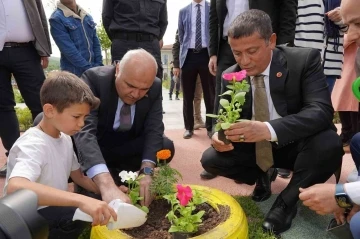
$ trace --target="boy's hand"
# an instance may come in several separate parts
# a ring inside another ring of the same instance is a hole
[[[80,202],[79,207],[82,211],[90,215],[93,219],[92,226],[101,225],[106,225],[109,221],[111,217],[116,221],[117,221],[117,215],[113,208],[110,207],[106,202],[98,200],[88,197],[84,196]]]

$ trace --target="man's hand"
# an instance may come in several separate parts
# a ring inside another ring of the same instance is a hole
[[[212,139],[212,146],[216,151],[221,152],[225,152],[230,151],[234,149],[233,145],[231,143],[227,145],[222,141],[218,139],[218,133],[216,132],[217,133],[213,134],[211,141]]]
[[[271,138],[271,134],[267,126],[264,122],[247,120],[243,120],[245,121],[238,122],[231,125],[229,129],[225,131],[225,135],[226,135],[228,139],[234,142],[259,142],[265,140],[270,140]]]
[[[342,21],[341,13],[340,12],[340,8],[336,8],[332,10],[326,13],[325,13],[331,21],[335,22],[339,22]]]
[[[340,225],[344,223],[345,223],[346,218],[345,217],[345,209],[343,208],[338,207],[334,213],[334,217],[336,220],[338,225]]]
[[[180,68],[173,68],[173,72],[174,76],[179,77],[180,73]]]
[[[158,41],[160,42],[159,43],[160,49],[162,49],[163,45],[163,39],[162,39]]]
[[[110,173],[103,173],[96,175],[93,179],[93,180],[100,190],[102,198],[102,200],[108,203],[115,199],[119,199],[126,203],[127,203],[131,204],[130,198],[119,189],[115,184]]]
[[[318,214],[323,215],[338,212],[339,207],[336,202],[334,195],[335,195],[335,185],[333,184],[317,184],[310,187],[304,189],[300,187],[300,193],[299,198],[304,202],[302,203]]]
[[[359,206],[355,204],[354,203],[353,207],[347,217],[346,219],[348,223],[349,221],[350,223],[351,218],[358,212],[360,211],[360,206]]]
[[[152,181],[152,177],[149,175],[144,175],[144,177],[140,179],[140,197],[144,197],[143,198],[140,202],[141,205],[144,206],[149,207],[153,199],[153,198],[150,191],[150,186]]]
[[[48,67],[49,59],[48,57],[41,57],[41,64],[43,69],[46,69]]]
[[[210,57],[209,64],[208,63],[209,70],[212,75],[216,76],[217,68],[217,57],[218,56],[214,55]]]

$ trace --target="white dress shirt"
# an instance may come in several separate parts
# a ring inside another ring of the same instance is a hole
[[[249,0],[226,0],[226,5],[228,12],[225,18],[225,19],[223,27],[223,36],[227,36],[228,35],[228,31],[232,22],[233,22],[238,15],[248,10],[249,10]]]
[[[33,41],[35,38],[33,34],[31,26],[22,0],[0,0],[0,51],[2,50],[5,42],[12,42],[23,43]]]
[[[269,111],[269,116],[270,120],[274,120],[282,117],[277,113],[277,112],[275,108],[271,97],[270,91],[269,76],[270,72],[271,60],[270,63],[262,74],[264,77],[265,88],[267,96]],[[250,76],[251,80],[252,96],[253,101],[252,102],[252,120],[256,120],[256,118],[254,108],[254,98],[255,86],[253,80],[254,76]],[[274,142],[278,141],[276,133],[272,126],[267,122],[264,122],[267,126],[271,134],[271,139],[270,141]]]
[[[191,26],[191,30],[192,34],[191,35],[190,48],[195,49],[196,29],[196,20],[198,7],[197,6],[198,3],[197,3],[193,1],[192,4]],[[204,0],[199,3],[200,4],[201,20],[201,26],[202,44],[202,48],[206,48],[208,45],[207,41],[206,43],[205,28],[205,0]]]
[[[344,184],[344,189],[345,191],[348,195],[354,204],[360,205],[360,181],[355,181],[357,182],[353,182]]]

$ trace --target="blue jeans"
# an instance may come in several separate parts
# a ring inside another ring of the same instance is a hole
[[[326,80],[328,85],[330,94],[331,94],[334,87],[334,85],[336,80],[336,76],[326,76]]]
[[[352,138],[350,144],[350,151],[354,162],[358,171],[360,171],[359,169],[360,165],[360,133],[356,133]]]
[[[357,213],[351,218],[350,223],[350,229],[354,239],[360,239],[360,212]]]

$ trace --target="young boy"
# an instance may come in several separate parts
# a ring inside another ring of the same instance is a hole
[[[90,89],[83,81],[73,74],[65,72],[57,72],[50,75],[45,81],[40,92],[41,103],[43,107],[43,118],[38,125],[27,130],[15,143],[10,151],[8,158],[8,170],[3,194],[9,194],[20,189],[28,189],[34,191],[38,196],[39,212],[49,223],[49,238],[64,238],[68,239],[77,238],[87,224],[79,221],[71,221],[77,207],[93,217],[93,225],[106,225],[111,217],[117,221],[117,216],[114,210],[108,206],[105,202],[78,194],[67,192],[69,175],[76,184],[92,192],[99,193],[98,189],[93,181],[82,173],[77,159],[74,153],[72,141],[70,136],[78,132],[84,125],[84,119],[92,109],[96,109],[100,101],[95,97]]]

